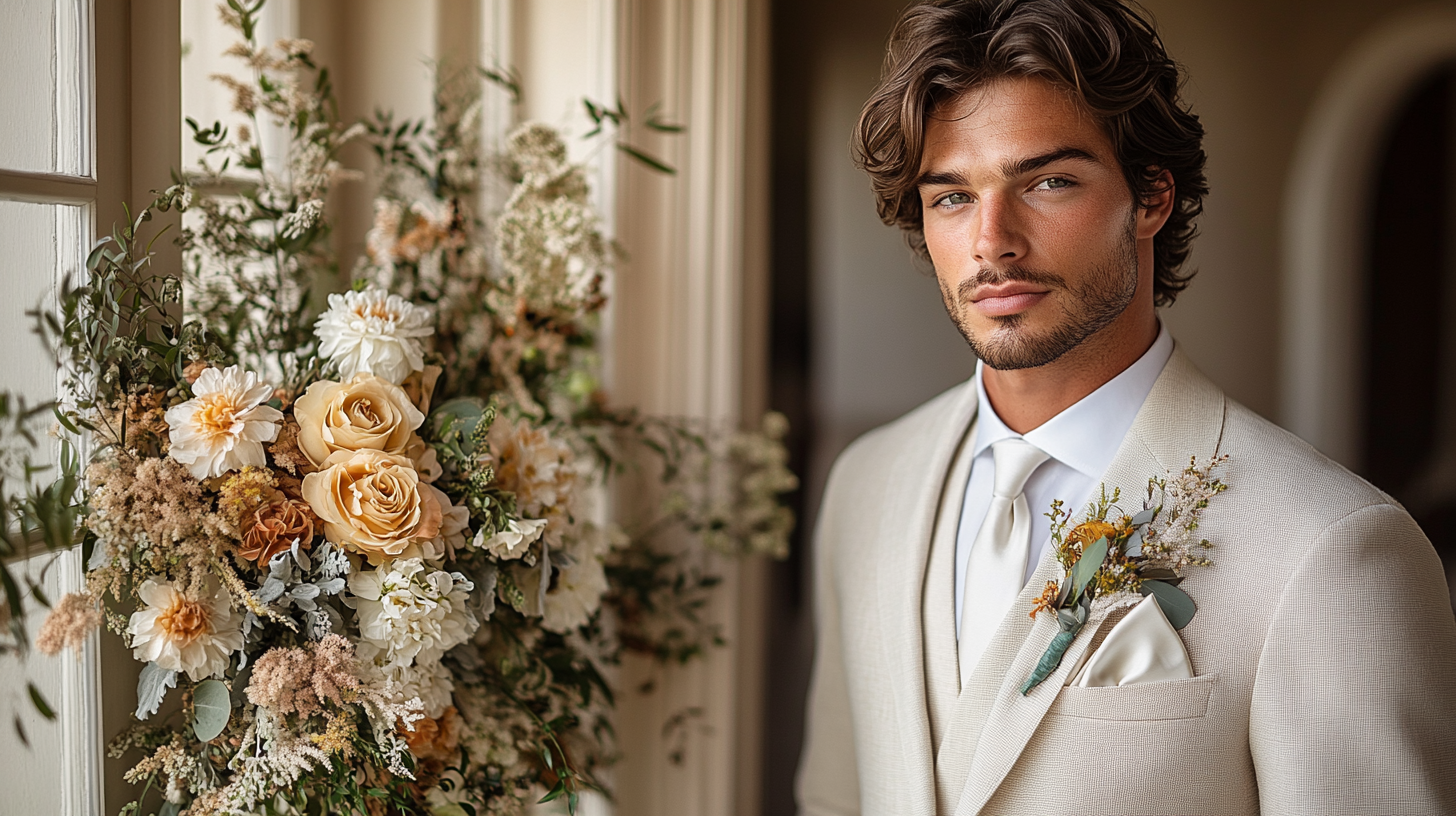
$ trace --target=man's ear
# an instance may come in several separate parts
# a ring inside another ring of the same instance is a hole
[[[1175,200],[1175,187],[1171,173],[1165,169],[1160,169],[1149,194],[1141,203],[1136,214],[1136,234],[1138,239],[1154,237],[1171,215]]]

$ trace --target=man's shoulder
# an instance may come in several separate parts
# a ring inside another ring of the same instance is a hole
[[[1227,403],[1220,452],[1229,456],[1230,482],[1241,485],[1239,492],[1247,496],[1261,495],[1272,501],[1287,501],[1285,515],[1296,516],[1313,525],[1328,524],[1363,508],[1378,505],[1400,506],[1393,498],[1297,436],[1230,398]]]

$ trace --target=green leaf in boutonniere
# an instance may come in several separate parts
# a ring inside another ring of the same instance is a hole
[[[1095,600],[1099,622],[1110,609],[1134,603],[1143,596],[1153,595],[1175,629],[1184,629],[1198,611],[1192,599],[1178,587],[1187,566],[1210,566],[1212,562],[1201,553],[1213,546],[1206,540],[1193,538],[1210,499],[1227,488],[1212,472],[1227,461],[1228,456],[1216,456],[1200,469],[1194,459],[1182,473],[1150,478],[1143,508],[1132,516],[1114,512],[1121,493],[1117,490],[1109,497],[1104,486],[1088,507],[1083,521],[1067,530],[1071,515],[1061,501],[1053,501],[1050,512],[1053,544],[1066,573],[1061,582],[1049,581],[1032,608],[1031,617],[1042,611],[1055,613],[1059,630],[1020,691],[1026,695],[1059,667],[1067,650],[1092,617]],[[1152,501],[1156,493],[1162,493],[1157,504]]]
[[[1160,580],[1145,579],[1141,582],[1140,591],[1143,596],[1151,595],[1155,597],[1164,614],[1174,629],[1181,630],[1191,621],[1196,612],[1196,606],[1191,597],[1172,583]]]

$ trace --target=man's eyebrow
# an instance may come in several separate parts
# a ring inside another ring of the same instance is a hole
[[[1050,164],[1066,160],[1086,162],[1096,164],[1102,163],[1095,155],[1084,149],[1073,147],[1063,147],[1035,156],[1003,162],[998,169],[1003,178],[1013,178],[1034,172]],[[955,170],[927,171],[919,175],[915,182],[915,187],[938,186],[963,186],[969,183],[966,176]]]
[[[959,172],[951,171],[929,171],[922,173],[915,181],[915,187],[934,186],[964,186],[968,183],[966,177]]]
[[[1096,156],[1085,150],[1073,147],[1064,147],[1036,156],[1003,162],[999,169],[1004,178],[1012,178],[1032,173],[1052,163],[1069,160],[1086,162],[1096,164],[1101,163]]]

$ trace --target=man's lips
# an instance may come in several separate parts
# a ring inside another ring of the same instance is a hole
[[[1023,311],[1034,305],[1047,295],[1049,290],[1039,285],[1014,282],[997,286],[986,286],[978,288],[970,300],[978,312],[989,317],[998,317],[1012,315]]]

